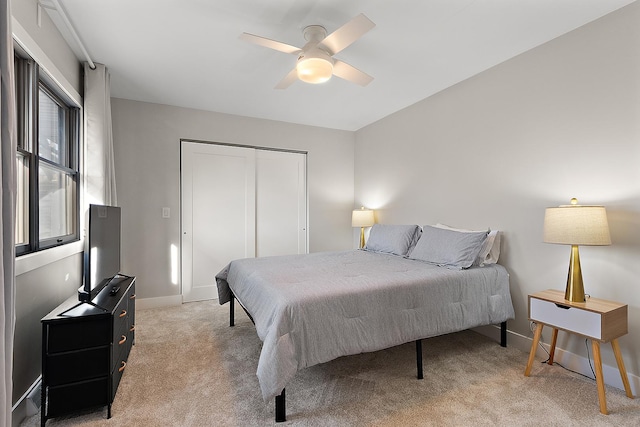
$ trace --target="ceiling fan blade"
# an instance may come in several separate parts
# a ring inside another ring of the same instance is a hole
[[[319,46],[324,47],[328,50],[331,55],[334,55],[350,45],[371,29],[375,27],[375,23],[368,19],[364,14],[360,14],[327,36],[320,42]]]
[[[374,78],[350,65],[346,63],[339,60],[334,60],[333,70],[333,74],[336,76],[351,82],[364,86],[368,85]]]
[[[282,52],[292,54],[298,54],[303,51],[300,48],[293,46],[280,42],[263,37],[247,33],[243,33],[238,37],[245,41],[265,47],[276,50]]]
[[[287,88],[298,79],[297,73],[297,69],[295,68],[287,74],[275,87],[275,89],[285,89]]]

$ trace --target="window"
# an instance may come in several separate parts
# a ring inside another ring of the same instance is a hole
[[[48,77],[42,73],[35,61],[17,52],[15,60],[17,115],[18,123],[17,178],[16,241],[16,254],[21,255],[79,240],[79,177],[78,166],[80,111]]]

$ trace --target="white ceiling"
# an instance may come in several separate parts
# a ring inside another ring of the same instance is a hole
[[[111,72],[112,97],[122,98],[344,130],[356,130],[519,54],[572,30],[634,1],[629,0],[254,0],[59,0],[93,61],[105,64]],[[247,43],[238,38],[242,32],[252,33],[301,47],[304,43],[302,30],[306,25],[321,24],[330,33],[360,13],[365,13],[377,26],[336,56],[376,78],[364,88],[335,77],[325,84],[313,85],[297,82],[284,91],[273,87],[295,66],[296,57]],[[80,60],[85,61],[78,48],[72,44]]]

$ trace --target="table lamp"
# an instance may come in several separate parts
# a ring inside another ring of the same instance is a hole
[[[375,222],[374,215],[374,211],[361,207],[361,209],[353,210],[352,215],[352,227],[361,227],[360,239],[360,243],[359,248],[364,248],[365,243],[364,228],[372,226]]]
[[[567,284],[564,299],[572,302],[585,302],[585,296],[580,263],[578,245],[585,245],[599,246],[611,244],[606,213],[604,206],[577,205],[577,198],[571,198],[571,205],[563,205],[545,210],[543,242],[550,243],[571,245],[571,251]]]

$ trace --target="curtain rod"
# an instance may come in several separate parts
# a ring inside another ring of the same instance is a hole
[[[54,7],[59,14],[74,40],[78,45],[91,69],[95,69],[96,67],[83,43],[81,40],[67,14],[59,0],[48,0],[53,3]]]

